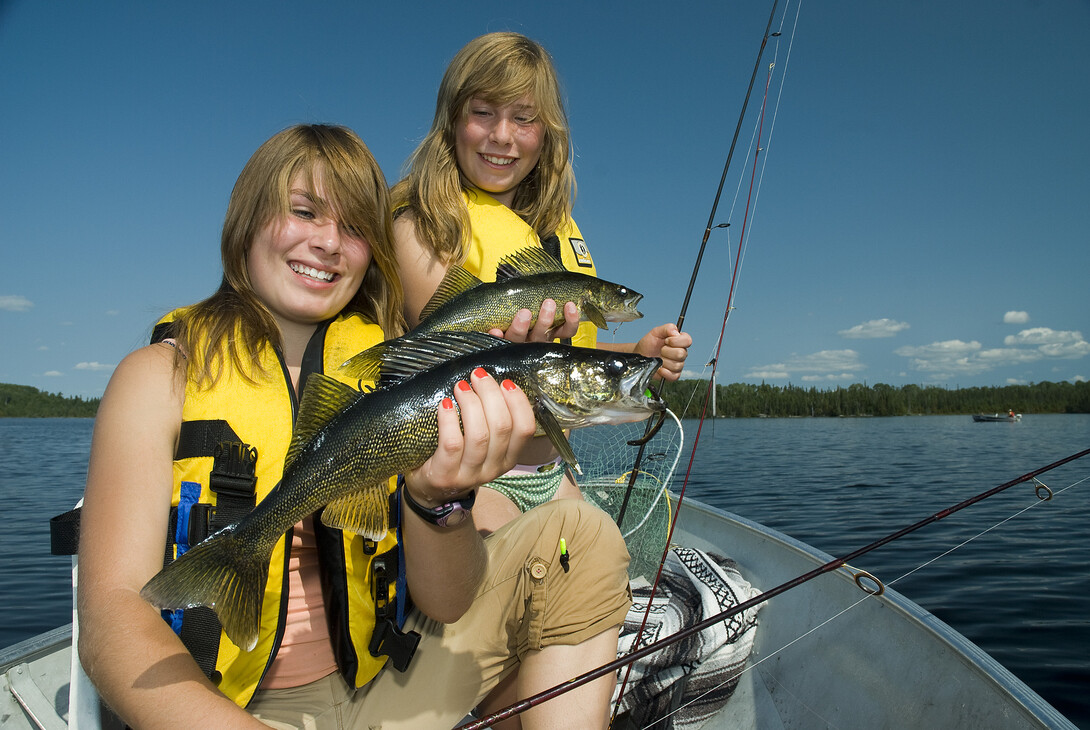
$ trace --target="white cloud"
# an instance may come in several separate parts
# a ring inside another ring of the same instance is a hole
[[[1061,358],[1068,359],[1075,359],[1083,357],[1090,353],[1090,343],[1080,340],[1080,341],[1069,343],[1060,343],[1043,345],[1038,349],[1047,357]]]
[[[1039,361],[1043,356],[1039,350],[1029,350],[1014,348],[994,348],[986,350],[982,350],[977,354],[978,358],[991,366],[1007,365]]]
[[[1003,343],[1009,346],[1024,345],[1036,345],[1041,356],[1052,358],[1075,359],[1083,357],[1090,354],[1090,344],[1084,340],[1081,331],[1058,331],[1045,327],[1039,327],[1023,330],[1016,335],[1007,336]]]
[[[856,325],[848,329],[839,331],[838,334],[849,339],[865,339],[893,337],[898,333],[910,327],[909,323],[900,322],[886,318],[872,320]]]
[[[47,371],[42,375],[48,377],[61,377],[64,375],[60,371],[52,370],[51,371]]]
[[[854,377],[848,371],[856,371],[864,367],[858,360],[858,352],[848,349],[846,350],[826,350],[802,356],[794,355],[785,362],[755,366],[745,377],[753,379],[788,379],[794,374],[804,373],[803,380],[821,379],[826,380],[841,380]],[[839,370],[841,374],[834,374]]]
[[[1087,376],[1077,375],[1072,378],[1072,382],[1087,382]]]
[[[978,357],[974,357],[981,349],[981,345],[978,341],[965,342],[958,340],[948,340],[918,347],[906,346],[896,349],[895,354],[910,358],[910,366],[914,369],[943,375],[962,374],[978,374],[991,368],[993,364],[982,362]]]
[[[768,380],[786,379],[790,378],[790,373],[784,370],[768,369],[764,369],[758,368],[745,374],[745,378]]]
[[[1016,335],[1005,336],[1004,343],[1009,346],[1024,345],[1047,345],[1075,343],[1084,340],[1080,331],[1056,331],[1046,327],[1037,327],[1023,330]]]
[[[18,295],[0,295],[0,310],[16,312],[22,312],[27,310],[34,306],[32,302],[25,297]]]
[[[1007,312],[1003,317],[1003,325],[1025,325],[1029,320],[1029,312]]]
[[[1003,322],[1007,324],[1024,324],[1028,322],[1030,318],[1027,312],[1023,311],[1009,311],[1004,314]]]
[[[1005,347],[985,349],[976,341],[966,342],[955,340],[934,343],[920,347],[905,346],[894,350],[895,354],[910,358],[910,366],[916,370],[934,373],[938,376],[975,375],[997,367],[1033,363],[1046,358],[1075,359],[1090,355],[1090,345],[1078,331],[1058,331],[1045,327],[1024,329],[1016,335],[1011,335],[1004,338]]]
[[[75,367],[77,370],[102,371],[112,370],[115,366],[115,365],[104,364],[96,362],[80,362]]]
[[[683,369],[680,378],[685,379],[710,379],[710,370],[706,371],[698,371],[686,369]]]

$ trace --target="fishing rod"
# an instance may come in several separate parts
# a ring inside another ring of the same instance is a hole
[[[717,209],[741,128],[769,37],[778,37],[780,32],[770,33],[779,0],[774,0],[733,137],[688,287],[677,322],[677,329],[681,330],[704,252],[712,230]],[[771,63],[766,80],[757,135],[757,151],[754,156],[750,188],[735,264],[732,269],[732,277],[723,320],[723,330],[730,314],[745,238],[753,186],[753,178],[756,174],[760,143],[773,67]],[[646,609],[632,646],[633,651],[639,648],[640,640],[649,617],[653,599],[657,592],[670,545],[679,510],[683,501],[689,473],[678,495],[676,509],[670,525],[662,556],[651,589]],[[628,443],[639,446],[617,520],[618,527],[622,526],[624,517],[641,465],[646,444],[654,434],[650,423],[643,439]],[[618,696],[622,696],[634,664],[629,663],[620,685],[621,689]],[[690,458],[689,471],[695,458],[700,429],[699,428]],[[610,722],[612,726],[619,708],[619,700],[613,710]],[[707,406],[706,394],[701,419],[701,427]],[[713,375],[708,388],[714,389],[714,368]],[[723,335],[721,330],[719,341],[721,347]]]
[[[712,230],[715,226],[714,221],[722,193],[760,66],[762,57],[770,37],[778,37],[780,32],[770,33],[779,0],[773,0],[772,9],[762,38],[739,116],[720,179],[683,302],[676,323],[679,333],[682,328],[701,265],[703,256]],[[649,423],[648,428],[642,439],[628,443],[633,446],[639,446],[634,462],[628,486],[617,517],[617,524],[621,525],[626,512],[635,481],[642,461],[646,443],[654,434],[651,429],[653,425]]]
[[[874,550],[1019,484],[1036,479],[1040,475],[1090,454],[1089,448],[1027,473],[942,510],[841,557],[832,560],[816,568],[665,638],[634,651],[623,657],[535,695],[485,717],[460,727],[456,730],[478,730],[521,713],[615,671],[657,651],[702,631],[737,614],[758,606],[766,601],[815,578],[843,567],[849,562]],[[1034,494],[1043,501],[1051,500],[1052,492],[1039,482]],[[883,591],[865,588],[857,577],[857,584],[865,592],[879,594]]]

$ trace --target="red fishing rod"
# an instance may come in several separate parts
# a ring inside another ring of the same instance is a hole
[[[677,322],[677,329],[681,330],[704,252],[712,230],[719,202],[754,85],[769,38],[779,36],[780,32],[770,33],[779,0],[774,0],[736,127],[688,287]],[[742,254],[753,191],[753,185],[756,172],[772,70],[770,65],[765,84],[757,136],[757,150],[754,155],[750,186],[741,233],[722,325],[724,330],[730,313]],[[676,501],[676,507],[669,528],[660,563],[653,582],[644,615],[633,642],[632,651],[638,650],[640,641],[649,616],[653,600],[658,590],[664,565],[668,555],[672,537],[694,459],[704,417],[702,412],[685,479]],[[656,425],[649,424],[643,439],[629,443],[639,447],[630,474],[629,480],[616,522],[621,526],[637,477],[644,453],[645,445],[661,425],[661,421]],[[618,697],[622,697],[633,666],[630,662],[621,681]],[[610,725],[615,719],[620,705],[619,700],[613,709]],[[718,360],[718,347],[722,346],[723,335],[721,331],[714,362]],[[713,375],[708,388],[714,388],[714,368]],[[703,405],[706,413],[707,394]]]
[[[839,558],[830,561],[817,568],[768,590],[753,598],[710,617],[665,638],[634,651],[621,658],[480,719],[459,727],[458,730],[478,730],[521,713],[615,671],[672,644],[689,637],[737,614],[755,607],[768,600],[815,578],[843,567],[849,562],[876,549],[1017,485],[1035,479],[1040,475],[1090,454],[1090,449],[1086,449],[1020,476],[940,511]],[[1051,492],[1039,486],[1036,491],[1038,498],[1044,500],[1051,499]]]

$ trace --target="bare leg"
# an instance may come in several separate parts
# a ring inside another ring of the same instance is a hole
[[[619,627],[613,627],[577,645],[551,645],[525,656],[518,674],[518,697],[525,698],[546,690],[614,660],[617,653]],[[573,728],[608,728],[611,696],[616,682],[615,674],[611,673],[522,713],[523,726],[533,730],[559,730]]]

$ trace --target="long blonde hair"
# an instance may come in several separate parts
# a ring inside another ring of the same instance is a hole
[[[222,283],[214,295],[178,314],[169,333],[177,341],[180,353],[187,353],[187,375],[193,381],[210,387],[218,380],[228,360],[247,380],[261,370],[259,355],[265,345],[281,346],[280,332],[273,317],[252,288],[246,262],[247,253],[256,236],[273,220],[290,212],[291,181],[302,174],[310,192],[316,193],[319,181],[331,215],[335,215],[343,226],[357,230],[370,245],[371,260],[360,287],[344,311],[361,313],[367,320],[380,325],[389,338],[404,331],[403,297],[392,244],[391,210],[385,179],[375,159],[360,138],[347,127],[327,125],[296,125],[276,134],[257,149],[239,175],[230,198],[221,235]]]
[[[511,208],[541,236],[550,235],[569,219],[576,186],[572,165],[569,128],[557,76],[550,56],[540,44],[518,33],[498,32],[477,37],[460,50],[448,66],[439,88],[432,128],[408,160],[406,176],[392,190],[393,205],[411,210],[418,238],[444,260],[460,264],[465,259],[470,223],[462,195],[465,186],[457,165],[455,145],[457,126],[464,124],[471,99],[477,98],[502,106],[529,95],[544,126],[543,146],[537,165],[518,186]]]

